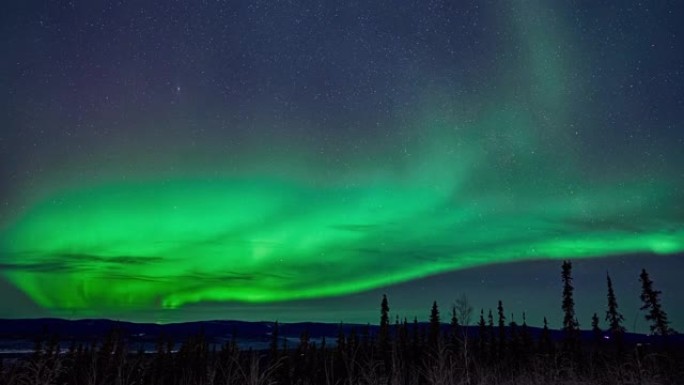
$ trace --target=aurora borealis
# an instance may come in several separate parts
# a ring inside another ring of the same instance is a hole
[[[542,2],[514,1],[505,5],[474,2],[283,3],[267,1],[247,4],[219,2],[72,3],[18,4],[2,17],[3,75],[1,161],[0,273],[5,285],[47,313],[81,316],[172,314],[175,320],[191,307],[226,305],[235,309],[312,301],[342,301],[353,296],[472,269],[529,268],[539,260],[637,258],[645,268],[652,259],[681,258],[684,252],[684,61],[682,9],[664,4],[648,9],[632,1],[550,7]],[[663,291],[672,305],[684,289],[680,284]],[[443,293],[421,292],[426,306]],[[477,301],[477,287],[459,287]],[[2,303],[6,315],[23,313]],[[307,319],[306,312],[285,317]],[[620,277],[620,262],[610,268]]]

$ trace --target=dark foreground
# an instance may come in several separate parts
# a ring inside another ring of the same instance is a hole
[[[82,385],[110,384],[125,385],[164,384],[172,385],[207,384],[522,384],[684,384],[684,355],[676,338],[651,338],[651,342],[615,341],[598,334],[594,340],[578,335],[576,340],[554,340],[554,335],[547,330],[532,334],[526,326],[510,325],[503,330],[488,326],[466,328],[455,325],[432,330],[428,324],[395,323],[387,332],[374,327],[342,328],[333,340],[313,342],[305,329],[297,342],[279,337],[278,324],[273,324],[270,346],[262,350],[239,348],[235,338],[218,346],[211,343],[201,331],[185,339],[182,344],[176,345],[168,338],[158,338],[154,352],[132,351],[129,338],[123,330],[114,329],[99,341],[87,345],[74,343],[63,349],[56,337],[37,342],[33,353],[13,357],[5,356],[0,367],[0,384],[67,384]]]

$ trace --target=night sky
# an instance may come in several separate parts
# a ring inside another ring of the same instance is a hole
[[[591,1],[480,1],[68,1],[10,1],[0,14],[0,119],[0,317],[104,317],[140,321],[172,322],[201,319],[378,322],[381,294],[388,293],[392,315],[426,320],[433,300],[438,300],[444,313],[464,293],[476,310],[494,308],[499,298],[519,322],[524,310],[529,324],[540,325],[546,315],[552,327],[561,327],[561,260],[573,259],[578,320],[587,329],[593,312],[605,315],[605,274],[610,271],[627,330],[645,332],[648,328],[639,310],[639,270],[648,269],[675,329],[684,330],[684,218],[684,8],[681,2]]]

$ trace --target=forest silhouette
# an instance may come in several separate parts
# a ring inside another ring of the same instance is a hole
[[[392,315],[388,296],[381,297],[379,325],[348,329],[341,324],[336,338],[314,341],[305,329],[296,343],[283,337],[278,321],[272,324],[269,348],[261,350],[239,348],[236,335],[220,346],[212,345],[201,330],[176,347],[172,336],[159,336],[155,352],[136,351],[129,343],[125,330],[114,328],[103,339],[89,344],[75,343],[67,350],[60,349],[59,337],[55,335],[37,337],[34,352],[23,357],[0,360],[0,385],[46,384],[105,385],[274,384],[292,385],[305,384],[389,384],[393,385],[482,384],[682,384],[684,376],[684,347],[671,327],[654,283],[644,269],[639,276],[642,307],[651,332],[650,336],[637,342],[629,338],[610,276],[606,275],[606,308],[592,317],[591,330],[582,331],[575,315],[571,261],[564,261],[561,269],[563,326],[559,332],[550,330],[545,317],[543,328],[529,328],[525,314],[507,317],[503,301],[499,300],[494,314],[491,309],[475,311],[465,295],[459,296],[445,313],[436,301],[432,303],[427,324]]]

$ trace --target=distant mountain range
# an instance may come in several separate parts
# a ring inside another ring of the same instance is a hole
[[[161,339],[173,341],[176,346],[192,336],[202,333],[211,345],[220,345],[229,341],[234,337],[237,344],[243,348],[266,349],[271,341],[274,322],[210,321],[164,324],[126,322],[103,319],[68,320],[53,318],[40,319],[0,319],[0,352],[27,352],[33,348],[37,339],[47,340],[53,337],[58,339],[63,349],[74,343],[90,344],[99,341],[114,329],[118,329],[127,341],[132,350],[154,351],[157,342]],[[377,335],[379,326],[362,324],[340,324],[304,322],[279,324],[279,336],[288,347],[296,347],[302,332],[307,331],[311,341],[320,345],[325,337],[327,346],[334,346],[341,327],[347,336],[354,330],[361,339],[364,334]],[[627,343],[652,343],[655,337],[645,335],[628,333],[625,338]],[[675,344],[684,346],[684,335],[675,335],[669,341]],[[527,327],[533,338],[537,339],[542,332],[541,328]],[[550,330],[551,339],[559,341],[563,335],[562,331]],[[581,331],[581,339],[590,342],[593,336],[592,331]],[[466,329],[469,335],[476,336],[478,332],[478,326],[470,326]],[[419,327],[427,328],[428,323],[420,323]],[[449,325],[443,324],[443,329],[447,332]],[[414,326],[409,323],[409,331]]]

